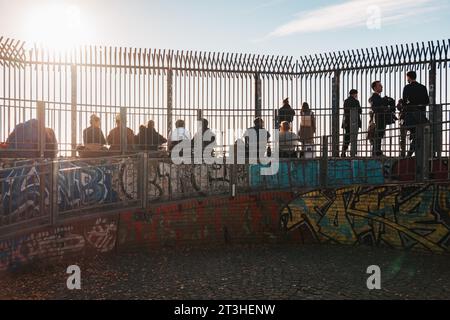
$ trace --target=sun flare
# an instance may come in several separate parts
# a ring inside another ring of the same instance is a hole
[[[53,49],[62,50],[68,49],[86,42],[87,30],[81,16],[81,12],[79,7],[75,5],[50,5],[52,6],[37,7],[31,10],[25,24],[25,32],[28,36],[27,37],[30,41]]]

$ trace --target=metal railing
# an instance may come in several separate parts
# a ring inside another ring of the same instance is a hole
[[[418,80],[428,87],[430,98],[429,110],[432,122],[448,122],[448,73],[450,58],[450,40],[337,52],[297,58],[289,57],[126,48],[98,47],[81,47],[67,52],[57,52],[38,47],[28,48],[23,41],[0,38],[0,142],[5,141],[16,125],[37,117],[37,105],[40,100],[45,104],[45,126],[55,131],[60,156],[76,156],[77,145],[82,144],[83,130],[89,126],[89,117],[93,112],[101,117],[101,128],[106,136],[115,126],[115,114],[123,114],[123,123],[137,134],[139,126],[151,119],[155,121],[156,128],[165,138],[177,119],[184,119],[189,132],[196,132],[198,116],[209,119],[211,128],[217,131],[219,144],[228,149],[252,123],[256,115],[263,118],[268,129],[274,127],[275,116],[284,98],[290,97],[291,104],[296,111],[292,127],[299,129],[300,107],[303,101],[308,102],[317,117],[316,137],[332,136],[332,154],[337,157],[344,132],[341,126],[343,114],[342,103],[351,88],[358,89],[363,110],[361,132],[367,131],[370,90],[371,81],[382,80],[387,95],[397,99],[401,98],[406,71],[415,70],[418,74]]]

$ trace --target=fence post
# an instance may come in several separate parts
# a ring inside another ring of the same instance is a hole
[[[120,125],[120,144],[121,154],[124,155],[127,150],[127,124],[127,114],[126,107],[121,107],[120,110],[120,120],[121,118]]]
[[[356,157],[357,153],[357,141],[359,126],[359,112],[356,108],[352,108],[350,112],[350,141],[351,149],[350,153],[351,157]]]
[[[173,119],[173,73],[172,69],[168,69],[167,80],[167,135],[168,137],[171,130]]]
[[[141,163],[142,173],[140,176],[141,189],[142,195],[141,193],[142,207],[143,209],[147,209],[148,203],[148,154],[149,153],[146,152],[142,153]]]
[[[332,124],[331,122],[332,128],[332,153],[333,157],[339,157],[339,144],[340,140],[339,129],[339,119],[340,87],[340,71],[335,71],[332,80]]]
[[[421,124],[417,126],[416,133],[416,178],[417,182],[422,182],[424,180],[429,178],[429,166],[431,151],[431,134],[430,125]]]
[[[45,155],[46,140],[45,137],[45,103],[42,101],[38,101],[37,104],[37,108],[38,130],[38,145],[39,157],[44,159]]]
[[[327,185],[328,169],[328,136],[323,136],[322,139],[322,151],[320,165],[320,178],[319,176],[320,187],[324,187]]]
[[[76,158],[77,136],[77,132],[78,128],[77,121],[77,67],[74,63],[71,66],[71,150],[71,156]]]
[[[260,73],[255,73],[255,118],[263,116],[262,115],[262,95],[261,80]]]
[[[436,105],[436,75],[437,71],[436,62],[432,61],[430,64],[429,77],[429,94],[430,106],[429,104],[430,112],[430,118],[432,125],[431,131],[432,139],[432,156],[440,158],[442,151],[442,121],[443,117],[442,112],[442,105]]]
[[[59,210],[58,203],[58,180],[59,166],[59,162],[57,161],[52,161],[51,164],[51,174],[50,172],[51,180],[50,200],[51,208],[51,224],[53,225],[57,224],[58,220],[58,214]]]

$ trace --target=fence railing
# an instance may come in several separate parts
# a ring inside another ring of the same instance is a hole
[[[0,142],[5,141],[16,125],[38,117],[38,101],[45,104],[45,126],[54,130],[60,156],[76,156],[77,146],[83,143],[83,130],[89,126],[89,117],[94,112],[101,118],[101,128],[105,134],[115,127],[115,115],[123,113],[127,126],[137,133],[140,125],[154,119],[156,129],[166,137],[177,119],[183,119],[189,132],[195,132],[199,115],[208,119],[211,127],[219,132],[218,137],[222,146],[231,146],[245,129],[251,126],[256,115],[262,117],[268,128],[273,127],[274,119],[283,99],[289,97],[296,114],[293,123],[294,128],[300,128],[300,105],[307,101],[317,117],[316,137],[332,136],[331,152],[337,157],[344,133],[341,127],[343,112],[342,104],[351,88],[358,89],[363,110],[361,132],[367,131],[370,90],[371,81],[381,80],[387,95],[397,100],[401,98],[406,71],[416,70],[419,81],[428,87],[430,98],[429,111],[433,122],[448,122],[448,73],[450,58],[450,40],[335,52],[297,58],[291,57],[126,48],[96,47],[81,47],[65,52],[57,52],[38,47],[27,48],[24,42],[0,37]],[[443,107],[440,112],[435,106]]]

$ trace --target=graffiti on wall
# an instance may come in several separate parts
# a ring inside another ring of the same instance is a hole
[[[50,165],[35,164],[29,164],[8,169],[4,169],[0,171],[0,179],[1,183],[0,196],[2,203],[0,210],[0,215],[4,219],[18,221],[44,215],[50,201],[50,174],[51,170]],[[77,208],[96,204],[111,203],[118,201],[117,193],[112,189],[112,177],[114,173],[113,167],[107,165],[93,166],[86,163],[78,162],[60,162],[58,174],[58,204],[60,212]],[[43,208],[45,212],[41,212]]]
[[[434,185],[359,187],[348,187],[335,190],[320,190],[300,195],[286,206],[281,212],[280,220],[282,229],[290,235],[295,237],[304,242],[349,244],[354,245],[362,244],[407,249],[418,249],[436,252],[447,252],[450,248],[450,185]]]
[[[306,161],[299,161],[281,162],[277,174],[270,176],[261,175],[261,165],[250,165],[250,184],[253,189],[257,188],[280,189],[292,187],[305,187],[310,188],[319,187],[320,183],[320,160],[308,160]],[[384,184],[384,170],[381,161],[371,159],[365,160],[341,160],[331,160],[327,162],[327,182],[328,186],[336,186],[358,184]]]
[[[91,221],[80,223],[76,225],[67,225],[59,227],[47,227],[39,231],[20,236],[16,236],[10,239],[0,241],[0,270],[10,269],[19,267],[23,265],[38,261],[47,260],[57,261],[74,254],[86,253],[90,252],[95,253],[104,253],[112,251],[116,245],[117,233],[117,218],[100,218]]]

